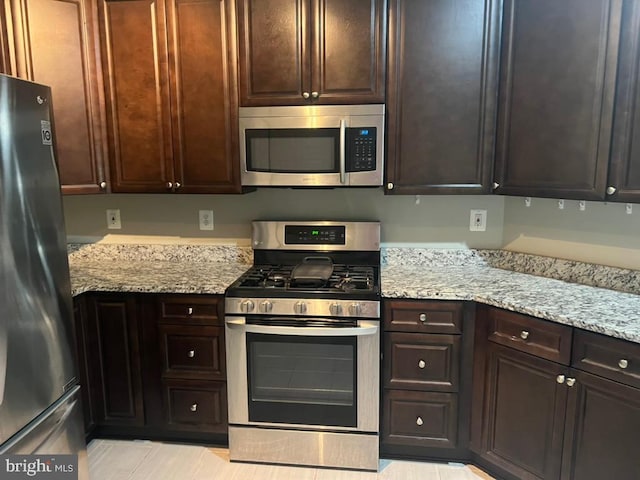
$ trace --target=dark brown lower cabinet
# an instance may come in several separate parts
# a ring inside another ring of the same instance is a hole
[[[75,304],[81,381],[83,385],[87,434],[94,437],[113,436],[136,438],[192,440],[226,444],[227,430],[227,406],[224,331],[222,324],[222,295],[173,295],[97,293],[78,297]],[[86,375],[83,374],[82,364],[86,365]]]
[[[481,458],[520,479],[550,479],[559,477],[562,455],[562,444],[566,406],[567,388],[559,379],[564,382],[568,369],[562,365],[495,344],[489,344],[487,351],[487,372],[485,382],[482,436],[480,454]]]
[[[575,378],[575,382],[569,390],[566,421],[562,474],[562,480],[636,479],[640,477],[640,390],[629,386],[573,369],[570,378]]]

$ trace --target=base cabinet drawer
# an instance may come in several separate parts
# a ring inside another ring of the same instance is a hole
[[[170,428],[221,433],[226,433],[227,425],[226,382],[208,382],[173,380],[165,380],[163,383],[166,420]]]
[[[457,444],[457,434],[458,426],[457,422],[458,400],[458,394],[434,392],[421,392],[394,390],[384,392],[383,405],[387,414],[382,429],[382,442],[386,444],[422,447],[436,447],[455,448]]]
[[[225,379],[224,331],[222,327],[177,325],[159,325],[159,331],[163,361],[163,376],[177,378],[199,378],[205,380],[221,380]]]

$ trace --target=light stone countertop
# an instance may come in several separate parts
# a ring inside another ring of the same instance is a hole
[[[388,298],[402,298],[444,300],[471,300],[608,335],[640,343],[640,295],[573,283],[492,267],[476,260],[475,256],[461,265],[458,258],[448,264],[444,261],[422,264],[412,257],[405,263],[391,263],[381,269],[382,296]],[[232,250],[218,249],[206,252],[206,256],[162,257],[146,256],[135,250],[123,256],[122,252],[112,256],[111,247],[104,247],[104,255],[75,254],[70,256],[71,283],[73,296],[89,291],[209,294],[223,294],[226,288],[250,267],[249,256],[235,254]]]
[[[510,310],[612,336],[640,343],[640,295],[621,292],[489,267],[476,265],[456,266],[419,266],[398,265],[382,267],[382,297],[394,298],[457,300],[470,300]]]

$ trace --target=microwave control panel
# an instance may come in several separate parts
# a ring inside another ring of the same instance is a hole
[[[347,172],[372,171],[376,170],[376,157],[377,127],[362,127],[360,128],[348,128],[348,143],[346,167]]]

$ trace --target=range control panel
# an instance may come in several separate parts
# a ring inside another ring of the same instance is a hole
[[[300,225],[285,225],[285,244],[292,245],[345,245],[346,241],[345,226],[322,226]]]
[[[348,128],[348,139],[349,147],[347,155],[347,159],[346,172],[371,171],[376,169],[376,152],[377,130],[376,126],[366,128]]]

